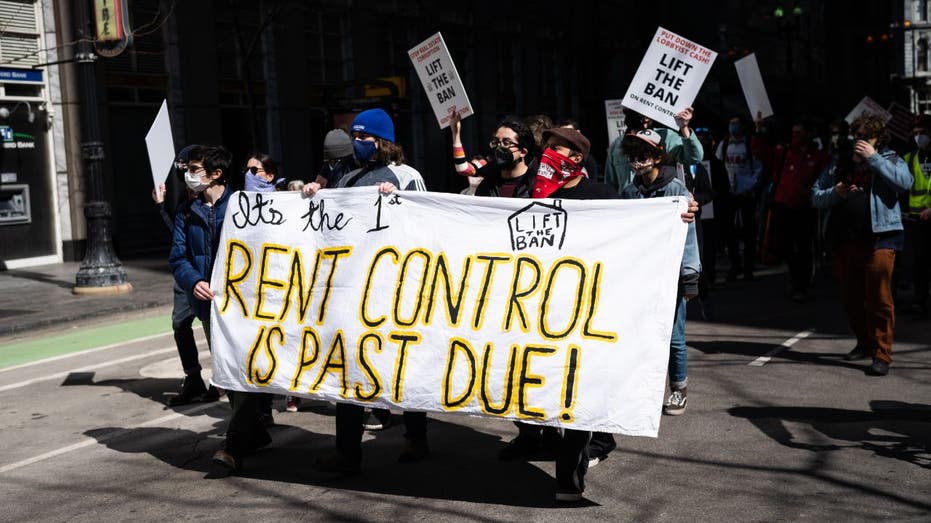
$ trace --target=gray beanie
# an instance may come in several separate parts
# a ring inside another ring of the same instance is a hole
[[[333,160],[354,154],[351,140],[348,134],[341,129],[333,129],[325,135],[324,146],[324,160]]]

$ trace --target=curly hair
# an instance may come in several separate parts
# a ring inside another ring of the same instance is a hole
[[[644,140],[636,136],[636,133],[628,133],[623,138],[621,144],[621,152],[627,157],[629,161],[642,160],[647,158],[654,159],[660,158],[659,165],[667,163],[668,158],[663,146],[655,147],[651,145]]]
[[[387,165],[392,163],[399,165],[404,164],[406,161],[405,155],[403,149],[400,145],[381,138],[376,137],[376,142],[378,143],[378,147],[376,155],[376,162]]]
[[[876,138],[875,148],[880,149],[889,143],[890,139],[890,134],[883,119],[877,115],[871,114],[861,114],[851,125],[851,129],[855,134],[859,133],[861,128],[864,130],[866,139]]]

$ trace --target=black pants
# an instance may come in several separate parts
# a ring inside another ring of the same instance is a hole
[[[713,219],[699,220],[696,228],[699,247],[702,270],[699,281],[699,298],[706,299],[710,296],[710,291],[716,279],[716,265],[718,234],[718,223]]]
[[[774,225],[778,251],[784,258],[789,270],[791,287],[793,291],[807,293],[810,286],[813,262],[812,243],[815,227],[816,214],[812,208],[793,209],[781,204],[775,203],[773,208],[775,224]]]
[[[919,221],[907,220],[905,224],[907,239],[912,249],[913,257],[913,280],[915,296],[915,304],[927,310],[928,304],[929,280],[931,276],[931,220]]]
[[[742,272],[746,274],[752,274],[755,265],[757,232],[756,201],[755,196],[734,196],[728,201],[726,207],[727,212],[720,223],[731,266],[729,273],[734,274]],[[740,252],[740,241],[743,241],[743,253]]]
[[[337,451],[341,457],[349,462],[357,464],[361,462],[361,443],[364,430],[362,426],[365,408],[361,406],[348,403],[337,403],[336,416],[336,443]],[[405,437],[417,441],[426,440],[426,423],[427,418],[425,412],[410,412],[404,411],[403,416],[406,430]]]
[[[569,429],[564,429],[556,460],[556,471],[557,489],[584,492],[584,477],[588,469],[589,455],[588,447],[592,436],[592,432]]]
[[[263,394],[257,393],[234,391],[230,390],[227,393],[232,411],[226,434],[226,443],[225,447],[228,452],[238,459],[252,452],[258,444],[268,440],[269,436],[265,428],[261,423],[258,415],[260,398]]]

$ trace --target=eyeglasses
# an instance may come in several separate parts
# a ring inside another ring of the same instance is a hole
[[[202,171],[205,171],[205,168],[201,165],[193,164],[189,164],[188,167],[188,172],[196,174]]]
[[[854,139],[856,140],[860,140],[867,141],[873,137],[865,135],[864,135],[859,133],[854,135]]]
[[[500,145],[508,149],[519,147],[519,143],[514,142],[507,138],[500,140],[496,137],[492,137],[489,142],[489,146],[492,148],[496,148]]]

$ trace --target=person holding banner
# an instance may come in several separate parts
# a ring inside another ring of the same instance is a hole
[[[618,195],[611,186],[593,181],[582,174],[584,158],[589,155],[590,141],[577,130],[560,127],[544,131],[541,136],[545,147],[542,154],[533,190],[533,198],[574,199],[617,199]],[[590,458],[588,451],[592,432],[564,428],[556,453],[556,479],[557,483],[556,502],[573,502],[581,500],[584,489],[584,477],[588,470]],[[539,431],[540,427],[526,424],[518,424],[522,434],[526,435],[523,425]]]
[[[664,148],[671,163],[680,163],[684,165],[691,165],[701,162],[703,158],[702,147],[697,137],[690,129],[689,125],[693,115],[693,109],[689,107],[677,114],[675,120],[678,127],[678,132],[665,128],[652,129],[661,137]],[[619,193],[634,181],[635,173],[621,149],[623,135],[614,140],[610,146],[605,167],[605,183],[614,186]],[[651,128],[653,120],[630,109],[624,108],[628,131],[637,131]]]
[[[857,345],[845,356],[845,360],[872,359],[872,364],[865,369],[866,375],[885,376],[889,372],[895,320],[892,290],[892,276],[896,252],[904,246],[904,233],[898,196],[912,187],[914,180],[905,161],[886,145],[890,139],[883,118],[869,114],[860,117],[850,125],[856,139],[851,150],[841,151],[812,187],[812,203],[817,208],[828,210],[825,235],[833,244],[836,272],[848,321],[857,338]]]
[[[362,167],[350,172],[338,180],[337,187],[344,188],[377,185],[383,193],[390,193],[397,189],[426,191],[425,184],[419,172],[406,164],[402,147],[395,143],[394,125],[389,115],[381,109],[371,109],[358,113],[351,126],[354,153]],[[365,408],[355,404],[338,402],[336,413],[336,452],[319,458],[314,464],[314,468],[321,472],[343,475],[359,473],[361,462],[361,444],[364,426]],[[404,411],[406,445],[397,459],[401,462],[413,462],[423,460],[429,453],[426,432],[426,412]],[[321,183],[312,182],[305,185],[302,190],[305,196],[312,196],[322,189]],[[387,409],[376,409],[375,416],[385,424],[390,415]]]
[[[211,302],[215,296],[209,281],[219,244],[227,206],[232,192],[228,186],[228,174],[231,170],[232,156],[225,148],[217,146],[202,146],[191,151],[185,181],[188,188],[198,196],[179,211],[176,217],[173,246],[169,260],[176,282],[186,291],[192,308],[204,326],[210,346]],[[244,456],[269,443],[271,438],[259,420],[257,395],[229,390],[228,395],[232,411],[223,448],[215,453],[211,460],[229,470],[238,470]]]
[[[468,161],[461,140],[461,119],[457,113],[451,113],[450,118],[450,128],[452,136],[453,157],[457,174],[471,177],[475,176],[483,178],[475,192],[475,196],[529,197],[534,183],[538,164],[535,152],[537,149],[531,129],[523,123],[517,120],[505,119],[497,125],[495,133],[489,142],[492,152],[491,157]]]
[[[201,376],[201,367],[198,356],[198,351],[192,327],[195,315],[188,300],[187,293],[175,281],[173,286],[174,296],[172,314],[172,327],[174,338],[185,376],[179,392],[174,396],[170,397],[167,403],[169,407],[181,406],[196,402],[211,402],[219,399],[219,392],[215,387],[206,385]],[[166,202],[167,187],[162,183],[157,190],[153,190],[152,196],[161,216],[169,231],[173,235],[177,211],[184,204],[197,196],[192,191],[178,186],[183,185],[184,174],[187,170],[190,152],[199,146],[191,144],[181,149],[176,158],[172,176],[169,180],[174,189],[170,201]],[[183,188],[183,196],[179,190]]]
[[[328,132],[324,140],[324,162],[316,178],[315,182],[324,187],[330,186],[334,187],[338,185],[340,179],[347,173],[359,168],[354,155],[352,141],[347,133],[341,129],[337,128]]]

